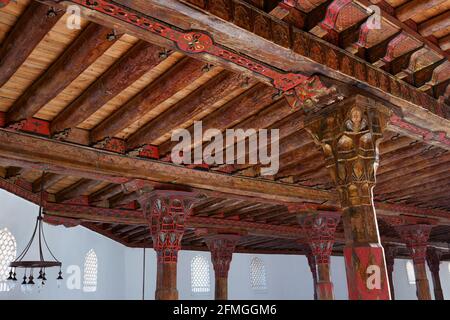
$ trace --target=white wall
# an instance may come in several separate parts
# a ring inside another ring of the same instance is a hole
[[[47,240],[53,252],[64,264],[64,271],[70,265],[78,265],[81,270],[81,289],[69,290],[65,285],[61,288],[56,287],[57,268],[47,272],[48,278],[47,287],[39,293],[37,292],[23,294],[18,287],[10,292],[0,292],[0,299],[142,299],[143,257],[143,249],[128,248],[82,227],[71,228],[57,227],[44,224]],[[249,270],[251,259],[256,255],[248,254],[234,254],[230,269],[229,280],[229,299],[294,299],[307,300],[313,298],[313,286],[309,268],[305,256],[283,255],[258,255],[265,263],[268,289],[262,292],[255,292],[250,286]],[[38,210],[37,206],[8,193],[0,189],[0,229],[7,227],[16,237],[19,254],[30,238]],[[210,261],[210,254],[206,252],[181,251],[179,255],[178,274],[179,299],[213,299],[214,291],[214,271],[210,262],[211,279],[211,290],[209,294],[192,294],[190,288],[190,260],[199,253]],[[82,280],[84,256],[92,247],[98,256],[98,283],[96,292],[83,292]],[[408,283],[405,264],[407,260],[395,260],[394,283],[397,299],[416,299],[415,286]],[[334,285],[336,299],[348,299],[344,262],[342,257],[331,257],[331,275]],[[156,253],[151,249],[146,249],[145,299],[154,299],[156,272]],[[448,261],[441,264],[441,280],[445,298],[450,300],[450,275]],[[65,283],[71,276],[65,273]],[[430,273],[429,275],[431,291],[433,289]],[[19,271],[18,278],[23,276]]]

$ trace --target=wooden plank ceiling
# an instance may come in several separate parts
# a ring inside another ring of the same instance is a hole
[[[70,141],[112,151],[118,151],[124,140],[130,147],[151,146],[152,156],[167,162],[173,144],[170,140],[172,129],[187,128],[192,131],[194,121],[203,120],[203,129],[252,128],[280,128],[280,170],[275,176],[261,176],[259,165],[228,165],[192,168],[258,180],[273,181],[334,193],[334,187],[326,170],[321,152],[303,128],[303,110],[293,110],[275,89],[259,82],[143,41],[82,19],[80,30],[66,28],[67,15],[38,2],[22,0],[0,9],[0,111],[9,124],[28,118],[44,120],[41,124],[54,140],[63,135]],[[448,102],[450,91],[450,0],[411,1],[399,0],[371,1],[382,8],[381,30],[366,30],[365,25],[369,15],[365,9],[370,1],[279,1],[247,0],[250,4],[340,47],[400,78],[437,99]],[[375,191],[375,198],[382,213],[398,214],[392,205],[404,208],[404,213],[439,216],[442,224],[433,231],[432,242],[450,243],[450,155],[448,151],[388,131],[380,145],[381,159]],[[218,193],[204,198],[194,209],[194,217],[225,220],[244,234],[238,247],[240,252],[303,252],[302,232],[297,229],[299,241],[293,236],[263,232],[247,232],[255,226],[244,223],[290,228],[298,228],[295,215],[279,202],[233,197]],[[17,184],[31,195],[38,193],[42,182],[51,202],[103,208],[139,211],[138,190],[129,190],[119,183],[67,174],[47,172],[41,182],[42,170],[8,163],[8,159],[1,159],[1,175],[4,188],[13,193]],[[145,224],[122,221],[103,221],[83,216],[80,224],[128,246],[151,246],[151,236]],[[183,240],[184,249],[205,249],[201,232],[210,220],[190,228]],[[332,31],[323,26],[327,13],[334,8],[339,13]],[[394,231],[380,219],[382,237],[394,241],[398,238]],[[335,248],[336,254],[341,251],[343,243],[342,236]],[[202,0],[189,2],[205,7],[207,3]],[[326,201],[311,200],[316,206]],[[343,233],[341,225],[337,233]]]

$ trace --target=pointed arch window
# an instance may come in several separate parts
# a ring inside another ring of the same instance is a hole
[[[86,255],[85,258],[84,266],[83,287],[83,291],[86,292],[95,292],[97,289],[97,281],[98,265],[98,261],[97,256],[94,250],[90,249]]]
[[[408,280],[409,284],[414,285],[412,284],[416,284],[416,281],[414,267],[413,262],[410,260],[409,259],[406,263],[406,268]]]
[[[10,287],[6,281],[9,275],[9,264],[16,258],[17,250],[17,245],[16,240],[12,233],[6,228],[0,229],[0,291],[9,291]]]
[[[251,260],[250,267],[250,276],[251,286],[253,290],[267,290],[266,268],[264,263],[260,258],[256,257],[255,257]]]
[[[191,293],[209,293],[211,289],[210,286],[210,267],[209,263],[205,257],[200,255],[198,255],[191,259]]]

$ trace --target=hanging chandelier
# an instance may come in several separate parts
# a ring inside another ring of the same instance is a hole
[[[34,270],[40,270],[37,279],[38,285],[42,288],[47,280],[46,275],[46,268],[59,267],[59,271],[57,279],[58,287],[59,287],[63,279],[62,274],[62,264],[53,254],[48,245],[44,234],[43,225],[43,205],[42,207],[44,191],[43,190],[43,183],[45,172],[43,172],[41,179],[40,196],[39,213],[37,218],[32,236],[30,240],[23,251],[16,260],[10,263],[10,271],[7,280],[12,282],[14,288],[17,281],[17,269],[24,269],[23,282],[22,280],[21,287],[22,291],[31,291],[35,285]],[[25,259],[29,251],[35,240],[37,237],[39,254],[39,260],[27,260]],[[46,260],[44,256],[44,250],[45,248],[54,260]]]

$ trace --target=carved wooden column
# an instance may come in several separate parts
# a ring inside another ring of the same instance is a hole
[[[440,270],[440,261],[442,253],[437,249],[433,247],[428,247],[427,252],[427,262],[432,275],[432,276],[434,291],[435,300],[444,300],[442,288],[440,278],[439,272]]]
[[[432,227],[431,225],[426,225],[420,224],[418,225],[409,225],[397,226],[396,229],[400,236],[407,246],[413,259],[416,282],[417,296],[419,300],[431,300],[431,295],[428,282],[425,263],[427,250],[428,240]]]
[[[219,234],[207,237],[205,240],[211,252],[211,257],[215,273],[215,300],[228,300],[228,275],[233,253],[239,240],[239,235],[225,234]]]
[[[177,281],[177,264],[178,252],[181,247],[181,242],[185,229],[185,220],[191,213],[196,194],[190,192],[176,191],[158,190],[145,194],[139,199],[145,215],[150,227],[153,243],[153,247],[157,253],[157,275],[155,300],[178,300]]]
[[[326,165],[336,185],[343,211],[343,220],[346,242],[344,251],[350,300],[369,300],[390,299],[389,286],[385,263],[384,252],[380,242],[372,191],[375,184],[376,168],[378,164],[378,145],[387,122],[389,112],[386,108],[372,100],[359,95],[355,96],[344,101],[322,108],[309,110],[305,122],[306,129],[310,132],[317,143],[321,145],[325,156]]]
[[[333,290],[333,286],[330,275],[330,258],[334,242],[334,238],[336,227],[340,219],[340,214],[335,212],[315,212],[297,216],[300,224],[307,235],[308,243],[311,249],[311,252],[315,259],[315,263],[317,272],[317,283],[316,288],[318,300],[334,300]]]
[[[385,252],[386,264],[386,268],[387,270],[390,289],[391,297],[392,300],[395,300],[395,293],[393,281],[393,275],[395,259],[398,249],[396,246],[392,245],[386,245],[388,246],[384,246]]]
[[[307,259],[312,275],[313,280],[314,296],[314,300],[318,300],[317,289],[317,268],[315,256],[312,253],[311,249],[308,247],[309,250],[308,251],[306,254]]]

